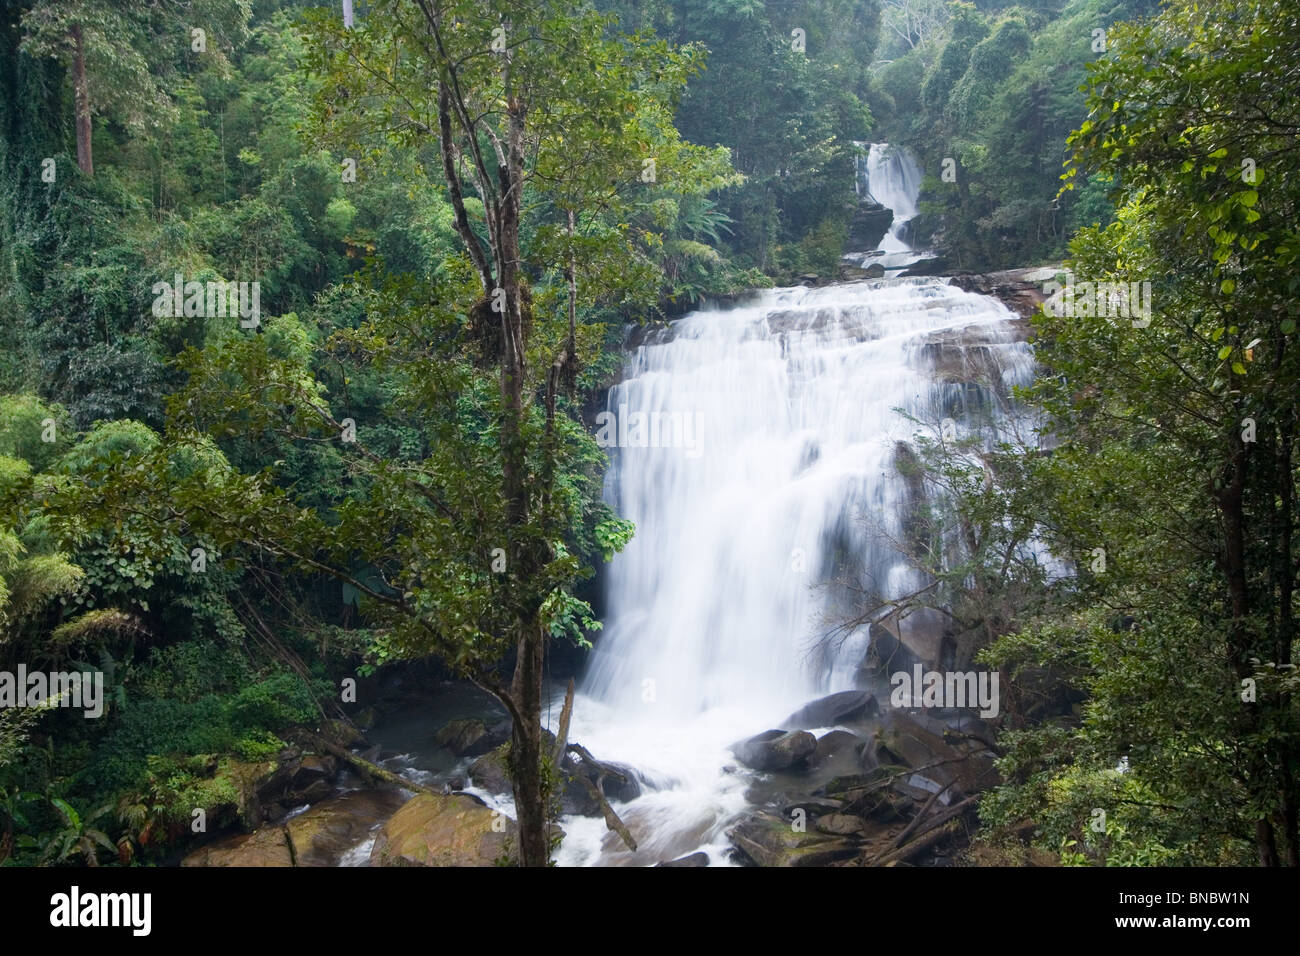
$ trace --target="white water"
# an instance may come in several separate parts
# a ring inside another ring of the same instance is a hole
[[[817,640],[843,612],[827,582],[839,576],[833,557],[838,547],[879,590],[898,595],[911,583],[909,571],[880,534],[896,534],[904,490],[893,462],[896,442],[909,439],[918,427],[893,411],[898,407],[935,424],[952,414],[962,386],[933,384],[924,344],[944,331],[978,327],[1008,385],[1030,374],[1031,357],[1006,324],[1009,311],[995,300],[962,292],[937,279],[893,279],[809,289],[769,290],[740,307],[700,310],[675,323],[672,341],[639,347],[607,405],[612,412],[699,414],[698,447],[614,448],[605,497],[638,528],[633,542],[609,566],[607,620],[575,708],[571,736],[599,757],[636,766],[660,786],[619,810],[642,846],[635,856],[624,850],[600,819],[566,818],[559,862],[567,864],[653,863],[702,849],[723,863],[727,826],[746,805],[744,791],[751,780],[726,750],[730,744],[773,726],[811,698],[849,687],[866,646],[859,634],[833,652],[817,652]]]
[[[905,238],[908,225],[919,212],[918,200],[923,174],[911,153],[902,147],[884,143],[868,144],[867,155],[858,157],[856,191],[860,198],[873,200],[894,212],[893,221],[875,250],[847,254],[845,258],[859,265],[879,263],[885,268],[887,275],[895,275],[929,254],[914,248]]]

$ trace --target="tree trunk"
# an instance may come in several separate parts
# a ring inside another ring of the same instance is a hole
[[[544,780],[542,774],[542,738],[541,723],[544,643],[540,622],[535,621],[521,628],[511,694],[519,711],[519,719],[512,722],[511,772],[520,842],[520,866],[545,867],[549,862],[548,827]]]
[[[88,86],[86,74],[83,35],[81,24],[73,24],[69,30],[74,46],[73,76],[75,95],[75,117],[78,166],[85,175],[93,176],[92,137],[92,125]]]

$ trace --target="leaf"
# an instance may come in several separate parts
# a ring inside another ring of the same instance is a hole
[[[1290,317],[1282,321],[1280,325],[1281,331],[1285,334],[1291,334],[1295,332],[1296,328],[1296,321]]]
[[[1219,350],[1218,356],[1219,360],[1224,360],[1228,358],[1232,351],[1232,346],[1225,346]]]
[[[1241,362],[1232,362],[1232,368],[1233,372],[1239,375],[1246,375],[1246,370],[1244,366]]]
[[[1232,294],[1235,289],[1235,280],[1231,279],[1224,279],[1220,285],[1220,290],[1225,294]]]

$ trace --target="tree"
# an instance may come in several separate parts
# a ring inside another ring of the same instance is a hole
[[[313,350],[291,317],[265,318],[261,333],[233,333],[182,359],[188,383],[171,401],[167,449],[115,464],[113,487],[86,489],[92,500],[64,504],[65,514],[161,511],[228,554],[239,551],[345,581],[373,624],[372,663],[433,653],[500,700],[512,719],[510,757],[523,865],[546,865],[552,761],[542,734],[544,656],[550,639],[582,636],[598,626],[573,587],[590,573],[580,557],[613,553],[632,533],[599,502],[602,454],[574,417],[578,377],[601,348],[602,330],[585,326],[594,306],[654,301],[658,237],[631,224],[663,197],[660,184],[683,196],[730,181],[725,151],[685,144],[671,125],[673,101],[698,59],[647,36],[619,36],[608,19],[569,3],[479,5],[388,0],[347,30],[331,12],[311,20],[312,68],[321,79],[317,117],[322,133],[365,161],[367,174],[406,177],[413,188],[440,190],[448,203],[462,255],[421,277],[375,266],[364,294],[365,314]],[[224,476],[217,489],[201,475],[177,476],[166,460],[205,433],[258,445],[338,443],[345,467],[343,499],[324,507],[285,480],[285,463]],[[382,370],[387,396],[386,421],[359,421],[351,416],[350,385],[368,369]],[[345,369],[334,395],[313,366],[317,358]],[[390,450],[374,439],[395,429],[413,438]],[[514,663],[509,681],[497,676],[503,659]]]
[[[56,58],[71,71],[74,92],[77,163],[82,172],[89,176],[94,172],[92,134],[93,117],[98,113],[118,117],[136,129],[157,124],[174,110],[157,73],[176,59],[178,50],[191,48],[191,29],[203,30],[205,52],[207,32],[212,34],[212,53],[219,55],[221,42],[228,44],[243,35],[249,15],[247,0],[167,0],[139,8],[104,0],[38,0],[23,17],[23,50],[31,55]]]

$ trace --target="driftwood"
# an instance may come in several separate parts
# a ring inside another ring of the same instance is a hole
[[[883,866],[908,860],[934,845],[956,835],[961,830],[961,822],[957,817],[978,801],[980,795],[973,795],[949,807],[929,819],[925,824],[917,826],[917,819],[895,841],[894,848],[868,861],[868,865]],[[918,820],[923,818],[923,814],[918,814]],[[914,830],[909,837],[909,830]]]
[[[603,792],[603,780],[608,774],[626,782],[626,774],[595,759],[585,747],[575,743],[566,745],[567,752],[576,755],[582,763],[590,765],[596,771],[596,778],[594,782],[580,769],[577,776],[600,807],[608,829],[618,834],[629,849],[635,853],[637,844],[629,829],[609,804]]]
[[[570,678],[568,683],[565,700],[562,708],[555,747],[553,753],[553,762],[557,767],[561,762],[565,752],[570,723],[574,704],[575,686],[574,678]]]
[[[925,819],[940,796],[952,787],[951,781],[940,790],[935,791],[904,830],[895,840],[891,847],[895,849],[902,846]]]
[[[441,792],[402,777],[304,728],[300,728],[296,734],[314,747],[329,753],[348,763],[369,779],[389,784],[407,790],[442,796]]]
[[[951,820],[946,824],[932,829],[926,835],[918,837],[908,844],[898,849],[891,851],[868,862],[869,866],[885,866],[909,860],[935,845],[958,835],[962,828],[960,820]]]

